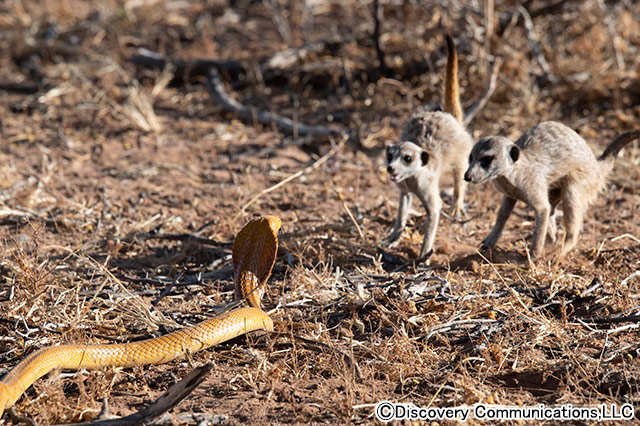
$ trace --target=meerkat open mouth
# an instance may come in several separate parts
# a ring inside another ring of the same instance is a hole
[[[402,180],[403,176],[402,174],[390,174],[390,180],[394,182],[398,182],[398,181]]]

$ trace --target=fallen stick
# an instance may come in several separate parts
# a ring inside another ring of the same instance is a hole
[[[373,4],[374,12],[373,10],[374,24],[373,39],[379,64],[378,68],[382,76],[389,76],[389,70],[385,62],[385,56],[384,52],[382,48],[381,40],[381,30],[382,22],[384,19],[384,12],[383,8],[380,4],[379,0],[374,0]]]
[[[168,58],[158,53],[143,48],[137,49],[137,54],[128,59],[136,65],[147,68],[161,70],[165,69],[167,64],[171,64],[175,67],[174,74],[174,78],[180,80],[187,80],[190,78],[198,76],[206,76],[211,69],[214,68],[223,71],[229,75],[232,80],[237,80],[241,77],[246,75],[246,70],[239,62],[231,60],[197,59],[188,61]]]
[[[246,106],[239,102],[228,94],[225,89],[217,69],[211,68],[206,78],[206,85],[214,102],[218,104],[228,111],[238,115],[241,119],[249,121],[256,121],[268,125],[275,125],[283,132],[297,136],[302,136],[311,134],[318,136],[337,136],[346,134],[344,130],[339,130],[325,126],[319,125],[309,125],[298,122],[286,117],[266,111],[261,111],[255,108]]]
[[[262,68],[264,73],[272,72],[273,73],[288,70],[297,64],[307,59],[312,53],[320,53],[328,47],[338,45],[342,40],[336,36],[331,37],[314,42],[307,43],[301,46],[290,48],[276,53],[266,61]]]
[[[492,65],[490,71],[490,76],[488,85],[485,91],[480,99],[470,107],[466,114],[462,123],[466,126],[470,123],[479,111],[482,110],[495,91],[497,78],[500,69],[502,64],[502,58],[497,58]]]
[[[518,6],[517,10],[519,11],[523,18],[524,27],[530,44],[531,46],[532,54],[539,64],[543,73],[542,77],[548,82],[554,83],[557,79],[553,74],[547,61],[543,54],[537,37],[532,19],[527,10],[523,6]]]
[[[115,419],[101,420],[77,424],[77,426],[135,426],[148,423],[161,415],[175,406],[185,398],[202,383],[213,368],[212,364],[207,364],[193,370],[179,382],[174,384],[161,396],[152,404],[138,412],[125,417]]]

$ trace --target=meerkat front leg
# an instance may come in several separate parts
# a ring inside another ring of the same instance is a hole
[[[481,243],[481,249],[488,249],[493,247],[501,236],[505,225],[515,205],[517,200],[510,197],[504,196],[501,205],[497,214],[496,221],[491,231]]]
[[[382,241],[382,245],[383,244],[389,247],[393,247],[402,234],[406,226],[407,219],[411,208],[412,200],[412,195],[410,192],[406,192],[402,191],[399,202],[398,212],[393,229],[389,236]]]
[[[431,255],[436,235],[440,213],[442,206],[442,201],[439,195],[437,183],[434,185],[429,186],[425,192],[419,193],[417,194],[424,206],[427,213],[427,217],[423,242],[418,259],[423,260]]]

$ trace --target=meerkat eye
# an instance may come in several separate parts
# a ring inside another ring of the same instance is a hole
[[[403,162],[406,164],[410,164],[412,160],[412,157],[408,155],[405,155],[403,158]]]
[[[492,156],[484,156],[479,160],[480,162],[481,167],[487,169],[490,165],[492,162],[494,157]]]

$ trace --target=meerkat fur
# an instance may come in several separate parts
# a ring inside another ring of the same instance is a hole
[[[616,155],[626,144],[640,137],[640,129],[619,135],[597,159],[583,138],[570,128],[558,122],[547,121],[526,130],[515,143],[504,137],[487,137],[480,140],[473,148],[470,156],[468,169],[465,174],[465,180],[477,184],[492,180],[504,196],[493,228],[480,245],[484,249],[493,247],[498,240],[517,200],[523,201],[535,211],[535,225],[530,252],[534,258],[542,257],[547,234],[554,242],[556,230],[553,215],[556,206],[562,201],[563,206],[565,233],[564,241],[556,246],[551,254],[563,256],[577,244],[586,211],[606,185],[606,178],[612,169]]]
[[[427,214],[424,237],[419,257],[422,261],[431,254],[437,230],[442,202],[439,193],[440,176],[444,170],[452,170],[454,179],[454,199],[453,214],[458,215],[462,212],[465,188],[463,176],[468,164],[468,155],[473,145],[473,140],[462,124],[463,114],[459,99],[458,70],[458,61],[455,43],[448,34],[446,38],[448,55],[443,96],[444,112],[422,112],[414,114],[405,125],[399,143],[387,147],[387,168],[391,181],[397,184],[401,193],[397,215],[393,229],[387,238],[383,240],[383,244],[392,247],[400,237],[405,228],[414,195],[423,203]]]

